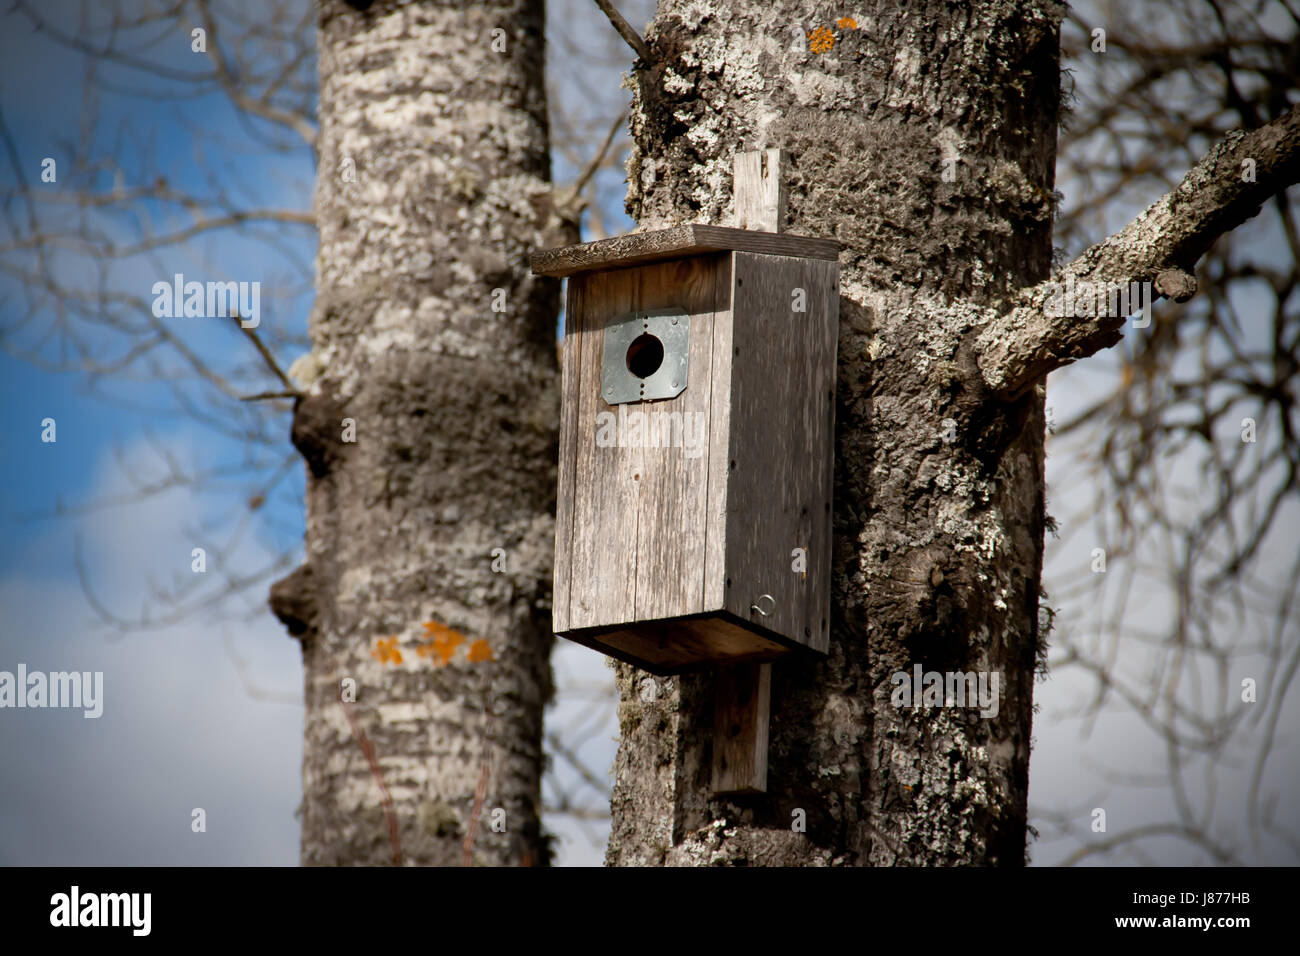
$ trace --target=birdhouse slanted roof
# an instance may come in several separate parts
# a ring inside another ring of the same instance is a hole
[[[835,240],[700,224],[687,224],[664,229],[630,234],[534,253],[529,261],[534,274],[565,277],[585,272],[625,267],[722,251],[741,251],[769,255],[831,260],[838,258],[840,244]]]

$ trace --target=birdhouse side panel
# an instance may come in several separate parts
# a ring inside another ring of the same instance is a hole
[[[733,344],[726,524],[726,609],[737,617],[822,653],[828,648],[834,393],[838,310],[838,263],[831,261],[735,252],[733,263]]]

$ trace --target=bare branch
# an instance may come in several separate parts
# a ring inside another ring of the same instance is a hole
[[[610,126],[601,144],[574,182],[568,187],[555,190],[554,208],[561,221],[572,223],[576,230],[582,214],[587,205],[587,200],[582,197],[582,193],[605,162],[610,148],[626,117],[626,111],[618,114]]]
[[[200,0],[198,5],[210,43],[210,54],[220,85],[232,102],[240,109],[248,114],[255,115],[293,130],[309,145],[316,145],[317,130],[299,114],[286,111],[271,104],[267,98],[271,90],[259,98],[250,97],[236,80],[222,52],[216,33],[216,23],[207,0]]]
[[[241,397],[241,401],[247,402],[277,399],[291,399],[300,397],[301,393],[295,389],[294,390],[274,391],[267,391]]]
[[[649,47],[637,31],[630,26],[609,0],[595,0],[596,4],[607,17],[614,28],[640,58],[644,62],[648,64],[652,61]]]
[[[1177,188],[1164,196],[1121,231],[1090,248],[1047,281],[1022,292],[1015,308],[989,323],[978,338],[979,365],[985,382],[996,393],[1012,398],[1056,368],[1116,344],[1127,316],[1047,316],[1047,300],[1068,282],[1127,288],[1132,283],[1153,282],[1156,292],[1179,301],[1189,298],[1196,285],[1188,273],[1218,237],[1256,215],[1267,200],[1300,179],[1300,107],[1293,107],[1274,121],[1250,132],[1232,131],[1189,171]]]
[[[236,315],[232,316],[242,331],[250,340],[270,370],[275,374],[290,396],[295,396],[299,394],[296,388],[252,327],[245,326],[240,316]]]
[[[611,124],[604,139],[588,164],[572,185],[571,192],[574,199],[578,197],[586,187],[588,183],[602,165],[618,131],[621,127],[626,118],[626,110],[619,113]]]

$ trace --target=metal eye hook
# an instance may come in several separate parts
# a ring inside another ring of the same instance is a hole
[[[751,610],[765,616],[769,616],[771,612],[775,609],[775,599],[769,594],[763,594],[757,599],[760,603],[765,599],[771,602],[770,610],[765,611],[760,607],[758,603],[751,604]]]

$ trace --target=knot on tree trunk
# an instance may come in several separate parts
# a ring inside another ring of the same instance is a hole
[[[326,394],[310,394],[301,397],[295,403],[291,432],[291,441],[307,463],[313,477],[319,479],[324,477],[342,460],[348,421],[343,416],[342,406]],[[352,423],[353,439],[355,441],[355,423]]]
[[[298,639],[305,645],[311,642],[318,632],[317,576],[311,563],[305,563],[271,586],[269,600],[270,609],[286,628],[290,635]]]

